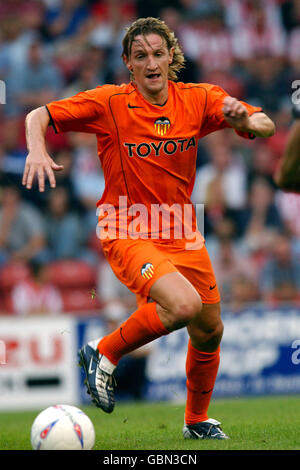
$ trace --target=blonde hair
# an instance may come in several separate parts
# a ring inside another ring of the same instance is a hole
[[[157,18],[150,17],[146,18],[140,18],[133,22],[131,26],[126,29],[126,33],[122,42],[123,49],[122,53],[123,61],[125,57],[129,58],[131,51],[133,40],[139,35],[146,36],[150,34],[156,34],[162,37],[165,41],[169,51],[174,48],[173,62],[169,65],[169,71],[168,78],[171,80],[177,80],[177,74],[185,65],[185,59],[174,32],[169,29],[165,22]]]

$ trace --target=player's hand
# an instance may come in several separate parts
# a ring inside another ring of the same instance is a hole
[[[47,152],[38,153],[30,152],[26,159],[22,182],[22,183],[27,189],[31,189],[35,176],[37,176],[39,191],[44,193],[45,185],[45,176],[47,176],[49,180],[51,188],[56,188],[56,181],[54,171],[60,171],[64,169],[64,165],[57,165],[53,160],[48,154]]]
[[[249,122],[249,116],[247,108],[239,101],[235,97],[226,96],[223,102],[223,109],[222,109],[224,116],[225,120],[234,128],[238,130],[243,130],[248,128]]]

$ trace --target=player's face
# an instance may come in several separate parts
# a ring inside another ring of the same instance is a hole
[[[126,66],[134,74],[134,79],[141,93],[150,101],[160,104],[168,98],[168,74],[169,66],[172,62],[173,58],[173,49],[168,50],[166,42],[159,34],[150,34],[146,36],[139,35],[133,40],[130,57],[125,59]]]

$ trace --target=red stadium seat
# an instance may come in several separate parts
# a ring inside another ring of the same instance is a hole
[[[5,292],[10,291],[16,283],[29,278],[30,274],[30,269],[26,264],[18,262],[10,262],[2,267],[0,271],[0,291]]]
[[[6,307],[6,302],[5,304],[4,296],[2,292],[0,292],[0,315],[5,315],[9,313]]]
[[[49,281],[61,289],[70,288],[80,288],[87,287],[93,288],[96,284],[96,270],[87,263],[83,261],[69,260],[62,261],[54,262],[49,265]]]
[[[12,298],[11,294],[10,292],[3,295],[3,300],[2,298],[3,304],[3,309],[6,315],[7,314],[13,314],[15,313],[14,310]]]
[[[84,289],[74,289],[62,290],[61,292],[63,303],[63,308],[65,312],[84,313],[95,311],[96,312],[101,309],[101,303],[98,298],[94,296],[92,292],[88,289]]]

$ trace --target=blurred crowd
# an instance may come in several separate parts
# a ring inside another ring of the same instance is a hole
[[[292,119],[291,108],[292,83],[300,78],[300,0],[148,0],[0,0],[0,78],[5,85],[6,96],[0,105],[0,311],[21,314],[40,312],[107,312],[109,319],[119,321],[135,309],[135,300],[128,290],[118,283],[103,257],[96,235],[96,203],[102,196],[104,181],[97,155],[95,136],[80,133],[55,134],[51,127],[47,132],[47,144],[49,153],[57,163],[64,165],[64,171],[57,173],[57,189],[39,193],[35,186],[30,192],[21,186],[21,178],[27,153],[24,124],[26,113],[53,100],[64,98],[105,83],[121,84],[130,78],[121,60],[121,41],[126,27],[137,17],[159,16],[175,31],[186,57],[186,67],[178,79],[187,82],[207,82],[220,85],[231,95],[262,108],[276,123],[276,135],[268,139],[243,140],[229,129],[206,136],[199,144],[196,182],[192,197],[195,204],[205,204],[204,219],[204,233],[225,306],[236,312],[255,302],[276,306],[282,304],[300,305],[300,196],[282,192],[275,187],[272,175],[285,146]]]

